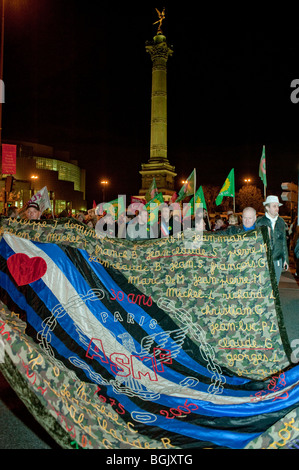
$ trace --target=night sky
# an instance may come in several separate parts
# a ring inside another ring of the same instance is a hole
[[[213,184],[221,187],[231,168],[235,168],[236,190],[240,188],[245,177],[251,177],[259,188],[263,188],[258,172],[262,146],[266,146],[268,188],[279,194],[281,182],[290,181],[298,183],[299,141],[299,105],[291,102],[291,81],[299,77],[299,38],[297,16],[293,10],[283,12],[280,4],[275,11],[264,11],[247,3],[234,7],[223,4],[221,8],[212,3],[209,9],[202,9],[199,3],[161,4],[144,1],[137,6],[128,2],[104,2],[84,0],[5,0],[4,80],[5,84],[5,103],[3,107],[3,140],[21,140],[36,141],[70,151],[81,167],[87,169],[87,201],[90,208],[93,200],[100,202],[102,195],[99,182],[103,177],[110,180],[108,199],[114,199],[119,194],[136,195],[141,186],[140,166],[149,160],[150,134],[151,79],[152,64],[150,56],[145,50],[145,42],[152,39],[158,28],[151,24],[158,19],[155,6],[161,11],[166,5],[166,19],[163,23],[163,32],[175,50],[168,62],[168,158],[178,174],[176,188],[181,188],[181,180],[189,175],[195,167],[197,171],[197,185]]]

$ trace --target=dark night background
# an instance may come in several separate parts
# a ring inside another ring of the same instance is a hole
[[[298,184],[299,138],[299,105],[291,102],[291,81],[299,76],[299,40],[297,16],[294,10],[278,6],[264,11],[248,2],[232,6],[211,4],[210,8],[203,9],[200,3],[162,4],[143,1],[138,5],[125,2],[102,2],[87,0],[5,0],[4,80],[6,101],[3,107],[3,140],[22,140],[33,141],[71,151],[72,155],[87,172],[87,195],[88,207],[101,200],[100,179],[107,178],[111,182],[107,199],[114,199],[119,194],[136,195],[141,185],[140,168],[149,159],[150,131],[151,81],[152,62],[145,50],[145,42],[152,39],[158,28],[151,24],[158,19],[155,6],[161,11],[166,5],[166,19],[161,26],[169,44],[173,45],[174,53],[168,62],[168,159],[177,171],[177,188],[181,187],[181,179],[188,176],[195,166],[197,173],[197,185],[212,184],[222,186],[231,168],[235,168],[236,190],[240,188],[245,177],[251,177],[259,188],[263,188],[258,172],[262,146],[266,145],[266,156],[268,189],[280,194],[280,182],[292,181]]]

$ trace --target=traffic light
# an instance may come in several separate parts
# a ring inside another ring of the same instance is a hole
[[[281,187],[284,191],[281,195],[281,198],[283,201],[294,202],[296,203],[298,200],[298,186],[293,183],[283,183],[282,182]]]

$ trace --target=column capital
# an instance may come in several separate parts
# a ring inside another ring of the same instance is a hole
[[[154,62],[159,59],[163,58],[166,62],[167,61],[169,56],[172,56],[173,52],[173,49],[167,44],[166,37],[162,35],[158,35],[153,38],[153,41],[147,41],[145,46],[146,50],[151,56],[152,61]]]

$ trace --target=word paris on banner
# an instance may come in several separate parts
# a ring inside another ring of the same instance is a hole
[[[280,432],[288,422],[290,439],[299,439],[299,431],[292,420],[296,418],[299,402],[298,369],[291,361],[291,351],[283,320],[267,232],[262,229],[231,235],[209,233],[183,232],[176,237],[133,242],[125,239],[105,238],[98,239],[94,231],[69,219],[26,222],[2,218],[0,249],[0,335],[5,351],[1,371],[35,417],[63,448],[112,449],[271,448],[287,447],[287,443],[281,441]]]

